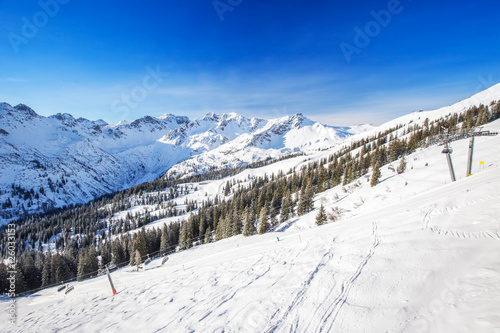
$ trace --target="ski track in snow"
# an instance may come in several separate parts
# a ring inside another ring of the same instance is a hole
[[[429,225],[434,222],[439,226],[439,222],[435,222],[446,213],[459,211],[465,208],[470,208],[480,205],[487,206],[489,205],[495,207],[500,201],[500,196],[488,196],[488,197],[476,199],[465,203],[466,204],[460,205],[448,206],[446,209],[438,211],[437,209],[438,205],[434,203],[429,210],[425,212],[425,217],[424,215],[422,230],[429,230],[434,233],[439,235],[450,236],[463,239],[489,239],[500,240],[500,230],[494,230],[468,231],[457,229],[447,229]]]
[[[296,293],[291,302],[287,305],[282,308],[286,308],[286,310],[282,312],[281,308],[274,312],[270,319],[271,323],[274,321],[278,322],[271,324],[271,327],[265,331],[270,332],[274,332],[284,328],[283,326],[287,318],[293,310],[299,307],[305,296],[308,292],[310,286],[313,280],[319,271],[323,268],[328,265],[333,256],[332,249],[331,245],[328,250],[322,257],[319,261],[314,268],[314,270],[310,272],[305,280],[302,284],[302,288]],[[299,324],[296,318],[293,324],[289,324],[295,327]],[[327,297],[333,292],[334,288],[331,288],[329,294],[325,298],[325,300],[329,298]]]
[[[374,221],[372,223],[373,227],[372,231],[373,243],[368,253],[359,264],[350,278],[341,283],[340,290],[334,289],[335,285],[328,289],[328,292],[320,295],[316,295],[308,288],[315,277],[322,269],[330,265],[334,268],[332,261],[334,255],[332,245],[325,253],[314,269],[309,275],[299,292],[297,292],[293,299],[288,305],[284,306],[285,310],[278,309],[271,317],[271,327],[264,332],[332,332],[338,315],[344,305],[346,305],[351,290],[364,268],[375,253],[375,249],[380,245],[380,239],[378,233],[378,223]],[[301,318],[295,317],[294,321],[290,323],[290,316],[294,310],[300,308],[305,299],[313,298],[316,297],[316,304],[320,304],[316,310],[309,314],[309,318]],[[309,323],[304,327],[299,326],[301,322]]]
[[[332,332],[333,326],[341,309],[346,303],[350,292],[354,284],[357,279],[361,274],[363,269],[367,264],[374,254],[376,248],[380,245],[380,240],[378,234],[378,227],[377,222],[374,221],[373,224],[372,237],[373,235],[373,245],[370,249],[369,253],[359,265],[356,271],[353,275],[349,280],[342,284],[342,290],[341,294],[337,297],[333,303],[333,308],[330,310],[324,313],[321,320],[323,324],[320,329],[314,331],[321,332]],[[322,329],[328,325],[326,331]]]
[[[449,235],[453,236],[457,238],[462,238],[464,239],[469,238],[484,239],[488,238],[496,240],[500,240],[500,232],[483,231],[479,232],[466,232],[458,230],[445,230],[437,228],[430,228],[431,231],[437,234],[444,235]]]

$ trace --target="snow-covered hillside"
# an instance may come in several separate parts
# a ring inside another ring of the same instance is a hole
[[[500,249],[500,194],[500,136],[476,138],[473,175],[466,178],[465,171],[468,142],[464,140],[451,143],[458,182],[451,183],[442,147],[432,146],[407,156],[407,171],[399,175],[385,165],[379,185],[371,187],[363,177],[344,187],[338,186],[315,196],[315,211],[281,225],[276,232],[250,237],[237,236],[170,255],[170,260],[161,266],[161,259],[155,260],[139,272],[128,266],[111,274],[118,293],[113,298],[107,277],[103,276],[79,283],[71,283],[76,289],[66,295],[53,288],[17,300],[17,326],[4,326],[3,330],[10,332],[95,331],[224,332],[497,332],[500,328],[500,317],[498,311],[500,264],[497,253]],[[308,162],[302,156],[257,169],[247,170],[232,179],[243,179],[300,166]],[[340,212],[339,221],[319,227],[312,227],[320,204]],[[228,178],[220,181],[195,184],[209,195],[217,195]],[[500,120],[485,126],[485,130],[500,132]],[[334,149],[307,157],[313,160],[326,157]],[[194,192],[187,197],[195,198],[200,193]]]
[[[366,126],[347,128],[337,128],[310,121],[300,114],[275,120],[249,119],[233,113],[221,115],[210,113],[200,120],[191,121],[186,117],[167,115],[157,118],[147,116],[132,122],[121,122],[115,125],[110,125],[101,120],[91,121],[82,118],[76,119],[69,114],[59,114],[49,117],[40,116],[25,105],[11,106],[3,102],[0,107],[0,205],[4,206],[3,212],[15,217],[27,212],[36,212],[44,209],[85,202],[107,193],[120,190],[157,178],[179,162],[189,159],[185,163],[175,167],[171,174],[183,174],[203,171],[207,169],[246,164],[270,157],[279,157],[296,150],[306,151],[335,145],[347,136],[372,127]],[[191,157],[210,152],[198,158]]]

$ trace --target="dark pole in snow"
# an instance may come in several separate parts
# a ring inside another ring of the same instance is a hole
[[[450,173],[452,181],[453,182],[457,181],[455,175],[451,158],[451,154],[447,153],[446,156],[448,163]]]
[[[472,162],[473,158],[474,140],[474,136],[471,136],[469,144],[468,158],[467,163],[467,172],[466,176],[468,177],[472,175]]]
[[[451,155],[452,151],[450,146],[449,148],[449,144],[450,143],[446,142],[445,148],[442,153],[443,153],[447,156],[446,157],[448,164],[450,175],[453,183],[454,181],[455,183],[456,179],[452,162],[451,157]]]
[[[110,276],[109,268],[107,268],[107,276],[109,280],[113,294],[114,297],[116,294],[116,290],[113,284],[112,280]]]

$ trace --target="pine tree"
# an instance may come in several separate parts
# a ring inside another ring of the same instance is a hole
[[[297,208],[297,213],[299,216],[303,215],[306,211],[306,200],[307,202],[306,193],[306,187],[304,186],[302,186],[300,193],[300,195]]]
[[[490,121],[491,117],[488,107],[485,107],[478,117],[477,123],[478,126],[486,124]]]
[[[129,264],[130,266],[134,266],[135,264],[135,251],[136,247],[134,239],[131,239],[130,243],[129,241],[129,250],[128,248],[129,256]]]
[[[86,278],[93,275],[93,273],[97,273],[98,267],[97,255],[95,250],[93,246],[85,250],[83,250],[80,252],[78,264],[77,275],[78,280],[81,281]]]
[[[126,262],[126,258],[124,249],[121,240],[117,238],[112,243],[112,262],[119,267],[125,262]]]
[[[183,222],[181,228],[180,244],[180,249],[183,250],[187,249],[191,247],[192,247],[192,236],[190,232],[190,227],[188,222]]]
[[[342,185],[344,186],[348,184],[352,181],[353,177],[352,168],[350,164],[345,170],[344,175],[343,181]]]
[[[316,225],[320,226],[326,223],[328,218],[327,217],[326,212],[324,208],[323,204],[321,204],[320,209],[317,216],[316,217]]]
[[[342,173],[343,175],[342,165],[339,163],[335,163],[333,169],[331,182],[333,187],[338,185],[341,183]]]
[[[77,273],[77,277],[78,281],[82,281],[85,277],[85,257],[83,251],[84,250],[82,250],[79,255]],[[44,268],[45,270],[45,267]],[[42,278],[43,280],[43,277]]]
[[[328,189],[329,188],[328,183],[328,175],[326,169],[322,166],[320,166],[320,169],[318,179],[318,193],[320,193]]]
[[[135,257],[135,264],[137,267],[137,271],[139,270],[139,266],[143,263],[142,258],[142,256],[139,250],[136,250],[134,257]]]
[[[310,183],[309,183],[306,189],[306,212],[308,212],[314,209],[314,200],[315,190],[314,186]]]
[[[377,161],[374,166],[373,168],[373,172],[370,184],[371,184],[372,187],[376,186],[378,184],[381,174],[380,168],[379,166],[379,162]]]
[[[269,227],[269,225],[267,219],[267,215],[268,215],[266,206],[263,206],[260,212],[258,226],[257,225],[257,230],[259,234],[263,234],[266,233]]]
[[[307,185],[303,186],[301,190],[300,197],[298,205],[297,212],[298,215],[302,215],[310,211],[314,208],[314,188],[311,182],[308,182]]]
[[[226,220],[223,216],[219,217],[219,220],[217,224],[215,235],[215,240],[217,241],[225,238]]]
[[[21,269],[16,265],[15,282],[15,290],[16,294],[22,293],[26,291],[27,291],[27,287],[24,276]]]
[[[51,263],[52,261],[51,256],[51,252],[49,251],[45,258],[42,271],[42,286],[47,286],[51,284],[52,283],[51,272]]]
[[[108,265],[111,261],[112,257],[112,253],[110,244],[112,244],[108,241],[105,241],[105,243],[100,243],[99,246],[99,253],[101,258],[100,263],[103,267],[104,266]]]
[[[243,235],[246,237],[250,236],[255,232],[255,228],[254,221],[252,218],[250,211],[249,213],[249,208],[247,207],[244,212],[243,229]]]
[[[161,254],[162,256],[168,253],[170,247],[169,240],[168,230],[166,224],[164,224],[163,227],[161,238],[161,242],[160,246]]]
[[[205,233],[204,243],[207,244],[212,242],[212,231],[210,227],[211,226],[209,226]]]
[[[148,242],[149,244],[146,234],[145,228],[144,225],[138,233],[137,232],[137,237],[135,245],[136,245],[135,249],[140,251],[142,257],[145,257],[148,253]]]
[[[283,222],[289,219],[290,216],[292,212],[292,200],[291,196],[289,192],[287,192],[287,194],[283,197],[282,201],[281,210],[281,221]]]
[[[64,259],[57,253],[53,255],[52,254],[51,269],[52,283],[58,284],[59,283],[69,279],[70,278],[70,274],[69,269],[64,261]]]
[[[242,232],[242,223],[241,219],[239,215],[239,211],[235,210],[233,210],[232,218],[231,231],[231,236],[235,236],[241,234]]]
[[[200,240],[204,239],[204,237],[206,230],[206,225],[207,227],[205,216],[204,214],[200,214],[199,217],[199,223],[198,227],[199,231],[199,235],[198,235]]]
[[[404,155],[401,159],[399,166],[397,168],[397,173],[400,174],[405,172],[406,168],[406,163]]]
[[[232,214],[228,213],[227,212],[224,223],[223,238],[228,238],[232,236],[232,231],[233,229],[232,224],[233,226],[233,221],[231,217]]]
[[[33,257],[33,252],[29,251],[30,252],[24,252],[18,260],[19,266],[26,280],[26,285],[28,289],[34,289],[40,286],[40,283],[38,278],[38,274]]]

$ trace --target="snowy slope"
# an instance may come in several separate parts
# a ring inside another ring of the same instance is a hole
[[[340,139],[357,132],[359,128],[336,128],[315,123],[300,115],[272,120],[250,119],[234,113],[219,115],[209,113],[203,119],[191,121],[186,117],[180,117],[167,114],[158,118],[147,116],[132,122],[121,122],[115,125],[110,125],[101,120],[91,121],[82,118],[76,119],[69,114],[59,114],[49,117],[42,117],[25,105],[11,106],[3,102],[0,106],[0,166],[2,170],[0,177],[0,205],[10,198],[13,207],[6,210],[16,216],[26,212],[38,212],[41,208],[60,207],[70,204],[86,202],[104,194],[120,190],[157,178],[177,163],[206,152],[215,152],[189,161],[196,161],[195,171],[202,171],[209,167],[231,166],[234,159],[226,155],[239,150],[245,157],[239,158],[235,155],[238,165],[263,159],[285,155],[291,152],[293,148],[299,150],[329,146],[338,143]],[[191,171],[182,163],[172,173],[184,174]],[[244,152],[256,149],[256,154],[249,156]],[[277,141],[290,141],[282,146]],[[213,163],[204,163],[208,157]]]
[[[18,300],[18,326],[3,326],[6,332],[50,332],[59,330],[79,332],[100,331],[221,332],[497,332],[500,328],[500,316],[498,312],[500,261],[497,254],[500,249],[500,194],[500,136],[477,138],[472,177],[465,177],[466,140],[453,143],[458,182],[450,183],[446,162],[440,147],[434,146],[407,156],[408,170],[400,176],[387,168],[382,169],[382,182],[375,187],[366,186],[364,179],[358,181],[359,185],[348,188],[336,187],[316,196],[315,208],[322,202],[329,209],[339,206],[345,213],[340,221],[323,226],[310,228],[316,211],[292,221],[284,231],[246,238],[239,236],[174,254],[164,266],[156,259],[141,273],[127,266],[111,275],[119,293],[113,298],[106,276],[75,284],[75,290],[65,296],[52,288]],[[305,163],[301,157],[247,172],[258,174]],[[500,120],[484,127],[493,131],[500,131]],[[218,191],[216,183],[205,185],[207,190]],[[486,161],[484,169],[479,168],[479,161]]]

